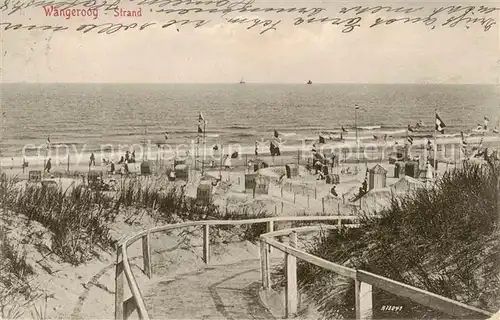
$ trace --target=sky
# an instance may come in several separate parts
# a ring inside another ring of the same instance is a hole
[[[500,84],[500,32],[496,24],[486,33],[483,26],[475,24],[467,28],[463,24],[453,28],[436,25],[434,29],[423,24],[404,24],[399,22],[386,26],[368,27],[378,18],[386,19],[408,17],[408,14],[379,12],[372,14],[338,13],[342,6],[375,6],[380,3],[368,0],[362,2],[292,1],[256,1],[252,7],[312,7],[325,8],[315,17],[346,18],[362,17],[361,26],[348,33],[342,33],[343,27],[324,23],[304,23],[294,27],[294,18],[305,16],[298,13],[269,13],[252,12],[227,14],[224,18],[236,18],[282,20],[275,29],[260,35],[261,27],[246,29],[249,25],[229,24],[218,15],[205,13],[180,15],[151,12],[152,6],[138,6],[138,0],[121,0],[120,7],[127,9],[142,8],[143,17],[115,17],[101,13],[95,21],[88,17],[47,17],[43,8],[29,8],[7,16],[5,10],[0,18],[2,22],[61,25],[70,26],[70,31],[13,30],[1,31],[2,56],[1,82],[62,83],[236,83],[243,77],[247,83],[303,83],[310,79],[315,83],[401,83]],[[200,28],[180,24],[163,29],[155,25],[142,31],[132,30],[107,35],[94,32],[82,33],[74,30],[83,23],[141,23],[152,21],[160,24],[173,19],[211,19],[210,23]],[[421,10],[410,17],[426,16],[441,5],[428,2],[412,3],[411,7],[425,7]],[[500,20],[499,10],[483,17]],[[457,15],[439,14],[440,22]],[[400,7],[405,5],[392,2],[391,6]],[[172,3],[163,8],[173,8]],[[454,5],[448,1],[445,6]],[[211,8],[215,5],[204,5]]]

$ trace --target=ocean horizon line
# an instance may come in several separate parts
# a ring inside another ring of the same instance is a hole
[[[454,83],[432,82],[423,83],[421,82],[393,82],[395,83],[385,82],[380,83],[374,82],[312,82],[312,84],[308,84],[307,80],[303,82],[254,82],[245,80],[244,84],[234,81],[236,82],[6,82],[4,81],[0,83],[0,85],[243,85],[241,86],[248,85],[378,85],[382,86],[389,85],[435,86],[496,86],[500,87],[500,83]]]

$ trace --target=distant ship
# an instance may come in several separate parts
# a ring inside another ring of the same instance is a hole
[[[240,84],[245,84],[245,82],[243,78],[244,77],[242,77],[239,83]]]
[[[308,84],[312,84],[312,81],[310,80],[306,83]]]

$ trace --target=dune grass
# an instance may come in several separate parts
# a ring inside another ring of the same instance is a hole
[[[65,261],[76,265],[87,260],[96,246],[107,248],[111,243],[107,223],[115,218],[117,211],[117,207],[112,197],[107,196],[100,192],[95,192],[83,186],[78,186],[64,190],[58,187],[42,186],[31,184],[24,186],[17,184],[17,180],[2,174],[0,178],[0,200],[4,207],[18,214],[23,214],[29,219],[40,223],[52,232],[53,246],[52,250]]]
[[[117,201],[121,206],[134,207],[141,209],[150,210],[158,218],[161,223],[177,223],[187,221],[210,220],[239,220],[269,217],[271,215],[263,208],[253,208],[243,207],[236,210],[219,207],[212,202],[208,203],[202,203],[196,199],[186,196],[184,187],[159,185],[154,182],[149,183],[139,180],[132,180],[127,183],[122,185],[120,189],[117,193]],[[267,229],[265,224],[241,226],[237,231],[239,237],[243,240],[255,241]],[[231,226],[217,226],[213,229],[228,231],[235,228]]]
[[[0,204],[4,213],[9,212],[9,215],[23,214],[30,221],[37,221],[52,233],[52,251],[66,262],[77,265],[89,260],[96,252],[96,248],[109,249],[113,244],[110,234],[110,224],[114,222],[120,212],[131,211],[125,209],[136,208],[132,211],[133,217],[128,217],[124,222],[130,222],[146,212],[158,219],[158,223],[162,224],[209,219],[244,219],[266,217],[268,212],[251,210],[245,208],[235,211],[223,210],[212,203],[204,204],[185,195],[184,186],[175,186],[160,180],[149,179],[127,179],[116,192],[106,192],[90,189],[82,185],[69,188],[65,191],[59,187],[43,186],[36,184],[25,184],[2,173],[0,177]],[[26,260],[26,254],[18,247],[10,242],[5,232],[1,232],[0,246],[0,318],[19,318],[23,316],[26,308],[30,308],[33,303],[41,297],[39,290],[31,287],[30,280],[34,275],[32,269]],[[211,239],[226,237],[221,241],[234,240],[234,234],[242,240],[256,240],[261,233],[265,231],[265,223],[231,230],[229,225],[213,229],[220,232],[211,232]],[[44,309],[36,309],[31,316],[35,318],[44,318]]]
[[[24,313],[23,308],[30,305],[41,296],[37,289],[32,286],[30,282],[34,274],[33,268],[26,262],[27,252],[18,245],[17,246],[10,240],[5,232],[0,232],[0,318],[5,319],[16,319],[22,317]]]
[[[53,233],[53,251],[67,262],[77,265],[91,258],[97,247],[105,249],[110,247],[113,242],[109,234],[110,223],[114,221],[118,214],[128,208],[135,208],[134,216],[148,212],[159,220],[162,224],[211,219],[244,219],[265,217],[269,214],[262,210],[251,210],[247,208],[231,211],[219,207],[212,203],[201,203],[193,198],[186,196],[184,186],[170,184],[162,180],[146,179],[129,179],[121,184],[116,192],[105,192],[97,190],[92,190],[82,185],[71,187],[65,190],[59,187],[42,186],[35,184],[27,184],[23,186],[14,178],[1,173],[0,178],[0,202],[4,208],[13,212],[25,215],[28,219],[39,222]],[[258,225],[249,227],[243,231],[242,237],[246,239],[255,240],[265,227]],[[138,217],[128,217],[132,219]]]
[[[312,254],[343,265],[372,272],[486,310],[495,311],[500,308],[500,233],[498,199],[500,192],[498,185],[499,166],[466,165],[462,168],[446,173],[433,188],[420,190],[392,200],[390,208],[378,213],[382,217],[378,219],[364,217],[361,229],[347,229],[322,235],[308,250]],[[354,283],[310,264],[298,261],[299,286],[316,304],[325,318],[354,318]],[[374,316],[381,318],[403,318],[450,317],[374,288]],[[387,305],[404,306],[400,312],[381,312],[382,307]],[[276,287],[283,286],[283,276],[278,279]],[[277,273],[282,276],[283,269]]]

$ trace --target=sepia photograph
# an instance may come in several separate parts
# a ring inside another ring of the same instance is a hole
[[[343,319],[500,319],[500,2],[494,2],[297,0],[0,0],[0,319],[198,319],[209,320],[290,319],[316,320]]]

